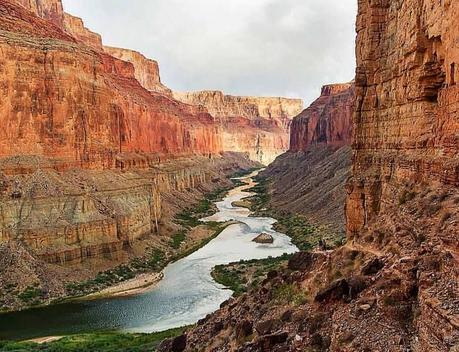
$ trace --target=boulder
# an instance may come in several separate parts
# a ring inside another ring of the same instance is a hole
[[[264,233],[262,233],[256,237],[253,241],[254,242],[261,244],[272,244],[274,241],[273,235],[272,237],[271,235]]]
[[[364,264],[360,272],[364,275],[373,275],[379,272],[384,266],[384,262],[378,258],[375,258],[368,261],[368,262]]]
[[[340,300],[348,296],[349,296],[350,289],[348,281],[345,279],[340,279],[335,281],[317,293],[315,300],[317,302],[331,301],[336,300]]]

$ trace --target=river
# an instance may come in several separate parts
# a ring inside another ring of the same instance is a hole
[[[276,232],[271,226],[276,222],[273,218],[251,217],[248,209],[231,206],[235,202],[252,195],[245,190],[253,186],[253,178],[256,172],[242,179],[246,184],[235,188],[221,201],[216,203],[218,210],[216,214],[201,221],[223,221],[234,220],[238,222],[227,227],[221,234],[199,250],[184,258],[167,266],[164,270],[164,278],[158,285],[148,292],[133,297],[123,297],[67,303],[0,315],[0,339],[27,339],[46,336],[55,336],[109,330],[116,330],[130,332],[155,332],[192,324],[219,308],[220,304],[232,296],[232,292],[214,281],[210,274],[214,266],[242,260],[276,257],[286,253],[295,253],[297,249],[286,235]],[[251,241],[262,232],[270,233],[274,238],[274,243],[270,245],[257,244]]]

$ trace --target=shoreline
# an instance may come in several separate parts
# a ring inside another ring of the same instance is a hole
[[[154,289],[164,277],[164,269],[169,265],[199,250],[221,234],[226,228],[240,222],[233,220],[218,223],[211,221],[201,220],[200,226],[206,226],[208,230],[212,231],[211,235],[200,240],[191,245],[180,254],[169,259],[167,263],[160,272],[143,273],[129,280],[117,283],[113,286],[107,287],[99,291],[82,296],[76,297],[70,297],[59,302],[55,302],[48,305],[76,302],[92,301],[102,299],[107,299],[121,297],[127,297],[140,295]],[[61,336],[49,335],[22,341],[24,342],[31,342],[39,344],[45,344],[57,341],[68,336],[68,335]],[[233,190],[242,185],[237,185],[226,192],[225,196]],[[250,174],[238,178],[242,179],[250,177]],[[250,182],[245,183],[245,187],[250,188]]]
[[[164,274],[162,271],[158,273],[149,273],[141,274],[132,279],[122,282],[113,286],[108,287],[98,292],[93,293],[82,297],[78,300],[93,300],[105,298],[124,297],[132,296],[144,293],[157,286],[157,284],[164,278]]]

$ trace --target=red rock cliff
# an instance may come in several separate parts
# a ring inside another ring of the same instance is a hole
[[[270,98],[264,97],[246,97],[226,95],[218,91],[203,91],[188,93],[174,93],[174,97],[179,100],[193,105],[205,107],[213,115],[221,120],[224,132],[223,139],[223,148],[227,150],[244,152],[249,154],[251,158],[264,164],[269,164],[279,155],[288,150],[289,140],[289,130],[291,118],[299,113],[303,107],[303,102],[298,99],[291,99],[275,97]]]
[[[47,20],[62,28],[64,23],[64,12],[62,2],[61,0],[15,0],[15,2],[21,5],[32,12],[39,17]]]
[[[362,0],[359,3],[357,48],[356,103],[353,178],[348,185],[347,214],[347,231],[349,239],[360,243],[366,248],[375,249],[398,258],[409,258],[416,261],[417,290],[415,295],[418,305],[414,328],[416,335],[411,347],[417,351],[452,351],[459,345],[459,332],[457,303],[459,299],[458,270],[459,235],[457,206],[459,178],[459,125],[457,116],[459,104],[459,48],[458,43],[459,5],[458,1],[410,0],[401,1],[391,0],[372,1]],[[400,274],[409,264],[401,259],[396,268]],[[410,282],[409,276],[403,276],[405,283]]]
[[[132,64],[101,52],[93,50],[69,35],[61,28],[37,17],[30,12],[9,2],[1,2],[0,26],[4,31],[0,38],[3,68],[1,72],[3,98],[0,104],[2,131],[0,135],[0,157],[31,154],[56,158],[63,162],[87,166],[114,167],[117,155],[131,153],[178,155],[198,153],[204,154],[215,153],[222,151],[220,130],[213,118],[204,109],[175,101],[165,96],[151,93],[139,84],[135,76],[135,70]]]
[[[64,25],[64,30],[75,38],[79,41],[88,45],[96,49],[101,50],[102,48],[102,40],[101,36],[97,33],[95,33],[85,27],[82,19],[66,13],[65,12],[63,21]]]
[[[144,88],[152,92],[160,93],[168,96],[172,96],[172,91],[161,83],[158,63],[155,61],[147,58],[143,55],[133,50],[109,47],[105,46],[104,49],[107,53],[119,59],[132,63],[135,70],[135,77]]]
[[[299,151],[303,151],[313,144],[323,143],[328,145],[339,146],[351,143],[352,127],[352,118],[354,107],[354,87],[353,83],[327,85],[322,88],[321,96],[299,115],[294,118],[291,126],[290,143],[290,150],[294,152]]]

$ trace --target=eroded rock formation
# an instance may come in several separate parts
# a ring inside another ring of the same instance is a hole
[[[104,46],[104,51],[117,58],[132,63],[135,70],[135,76],[139,83],[146,89],[151,92],[157,92],[168,96],[172,96],[172,91],[161,83],[158,63],[155,61],[147,58],[141,54],[135,51],[124,49]]]
[[[397,267],[399,271],[406,270],[412,260],[416,265],[416,278],[399,277],[416,286],[417,313],[412,325],[416,336],[411,346],[417,351],[450,351],[459,346],[459,332],[457,303],[459,299],[457,252],[459,248],[458,212],[454,200],[458,198],[459,173],[457,107],[459,103],[459,88],[456,84],[458,72],[459,50],[457,43],[459,16],[459,3],[452,1],[386,1],[376,3],[360,2],[357,24],[357,51],[356,102],[353,179],[348,183],[347,224],[348,237],[370,250],[378,249],[387,255],[395,255],[400,261]],[[403,258],[411,259],[403,264]]]
[[[329,351],[384,351],[451,352],[459,349],[459,273],[458,256],[459,244],[458,139],[457,106],[459,102],[459,88],[457,84],[459,49],[457,45],[459,4],[453,1],[413,0],[360,0],[357,24],[356,108],[354,117],[353,162],[352,177],[347,184],[346,221],[348,244],[333,252],[318,252],[303,265],[297,265],[301,258],[292,258],[291,270],[266,278],[260,288],[222,306],[220,311],[202,320],[187,336],[187,350],[286,351],[306,350]],[[289,296],[279,296],[280,288],[288,288]],[[256,324],[268,326],[267,330],[251,329]],[[298,294],[304,299],[298,304]],[[212,347],[204,341],[213,341]]]
[[[300,114],[293,119],[291,127],[290,150],[276,159],[262,174],[270,180],[272,191],[270,204],[276,211],[306,215],[311,222],[320,226],[327,225],[333,232],[344,233],[344,206],[346,194],[344,187],[351,170],[351,153],[352,117],[354,106],[354,83],[328,85],[323,87],[319,98]]]
[[[293,119],[291,130],[291,134],[290,151],[294,152],[307,150],[310,145],[317,144],[326,144],[332,146],[341,146],[351,144],[352,126],[352,119],[354,108],[354,83],[347,83],[323,86],[320,97],[298,116]]]
[[[27,9],[32,12],[37,16],[44,19],[49,21],[61,28],[63,28],[64,22],[64,12],[62,2],[61,0],[15,0],[15,3],[20,4]]]
[[[99,34],[92,31],[85,27],[82,19],[71,15],[67,13],[64,13],[63,27],[65,31],[71,35],[76,39],[81,42],[94,48],[100,50],[102,49],[102,38]]]
[[[39,155],[60,160],[62,164],[87,167],[99,167],[110,168],[116,165],[117,157],[121,155],[125,159],[133,154],[184,155],[197,153],[202,154],[214,154],[222,151],[221,138],[218,125],[204,109],[181,103],[161,94],[152,94],[138,83],[134,65],[102,52],[94,50],[80,42],[62,29],[36,17],[25,9],[8,2],[4,2],[0,4],[2,13],[0,24],[3,29],[0,39],[2,50],[3,69],[1,73],[4,97],[1,102],[1,123],[3,127],[0,139],[0,156],[5,157],[17,155]]]
[[[223,126],[223,149],[248,153],[252,159],[267,165],[289,148],[289,130],[292,117],[296,116],[303,108],[303,102],[298,99],[231,96],[218,91],[200,91],[202,92],[174,93],[176,99],[189,104],[205,107],[211,114],[220,120]]]

